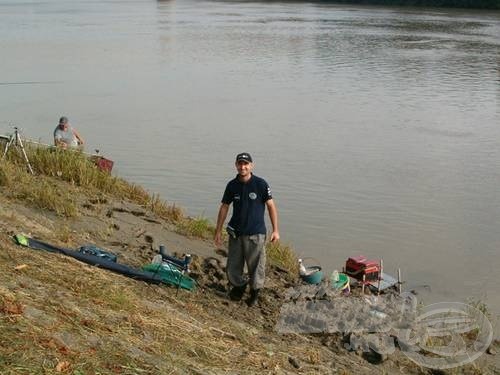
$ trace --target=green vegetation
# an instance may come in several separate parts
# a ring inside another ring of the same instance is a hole
[[[141,187],[99,170],[90,159],[80,152],[72,152],[51,148],[33,148],[28,150],[29,158],[36,173],[42,175],[54,177],[68,182],[73,185],[84,188],[92,192],[97,192],[110,195],[117,198],[126,199],[145,206],[161,217],[175,222],[183,218],[183,214],[181,210],[173,205],[169,205],[154,194],[150,194]]]
[[[295,253],[292,248],[286,245],[279,243],[270,243],[266,245],[267,255],[270,263],[274,265],[282,268],[286,270],[295,277],[298,277],[298,259]]]
[[[25,160],[17,153],[9,152],[7,161],[0,164],[0,186],[10,187],[11,196],[20,199],[24,199],[42,208],[46,208],[59,214],[70,217],[78,214],[71,192],[79,189],[94,197],[104,195],[108,195],[120,199],[125,199],[142,205],[151,210],[160,217],[175,222],[185,218],[181,209],[162,200],[156,194],[150,194],[141,187],[99,170],[89,158],[84,153],[66,151],[53,148],[26,147],[28,157],[35,172],[35,176],[27,173]],[[56,181],[66,181],[69,185],[63,189]]]
[[[23,168],[18,165],[10,163],[2,163],[0,166],[0,187],[4,187],[5,195],[11,198],[24,201],[36,207],[53,211],[59,215],[70,217],[77,215],[78,210],[69,190],[63,188],[52,180],[44,176],[35,177],[27,173]]]
[[[420,6],[439,7],[462,8],[491,9],[500,9],[500,0],[335,0],[334,3],[362,4],[371,5],[384,5],[407,6]]]
[[[215,232],[215,228],[211,222],[207,218],[200,216],[196,218],[189,218],[182,220],[178,223],[178,232],[185,235],[189,235],[201,238],[212,238]]]

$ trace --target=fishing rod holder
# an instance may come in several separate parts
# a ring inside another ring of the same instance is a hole
[[[9,150],[13,145],[16,149],[20,149],[29,170],[31,174],[34,174],[31,164],[26,153],[20,133],[19,128],[13,125],[14,133],[8,137],[1,137],[7,140],[3,153],[1,160],[4,160]]]

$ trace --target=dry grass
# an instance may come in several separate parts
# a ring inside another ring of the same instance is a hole
[[[70,190],[64,188],[45,176],[36,177],[27,173],[16,164],[8,163],[0,163],[0,187],[2,187],[6,196],[29,203],[29,204],[42,209],[46,209],[57,213],[58,215],[70,217],[77,215],[78,210]]]
[[[186,216],[181,208],[174,205],[170,205],[156,194],[150,194],[140,186],[98,170],[85,154],[77,151],[66,151],[54,148],[27,147],[28,156],[36,175],[27,174],[25,161],[16,152],[9,152],[9,162],[0,164],[0,186],[6,187],[12,197],[26,201],[35,206],[53,211],[62,216],[76,216],[80,213],[72,197],[74,191],[78,188],[83,191],[94,196],[108,195],[120,199],[126,199],[143,206],[162,218],[170,221],[175,224],[179,233],[185,235],[208,239],[213,237],[215,229],[213,224],[207,218],[200,216],[195,218]],[[270,261],[291,272],[296,273],[297,258],[290,246],[279,244],[271,244],[268,248],[268,254]],[[69,184],[68,187],[56,181],[63,181]]]
[[[188,220],[181,209],[162,200],[158,195],[149,193],[142,187],[99,170],[91,160],[83,153],[76,151],[66,151],[54,148],[26,146],[28,157],[35,172],[35,176],[28,174],[26,163],[18,152],[9,152],[7,160],[1,163],[0,174],[0,185],[13,191],[12,197],[30,202],[42,208],[48,209],[64,216],[76,216],[78,212],[71,197],[71,187],[83,189],[87,194],[103,194],[137,203],[149,209],[160,217],[176,223],[183,223]],[[66,186],[56,182],[65,181],[71,186],[66,190],[61,190]],[[69,203],[62,206],[63,201]],[[55,181],[51,185],[50,181]]]
[[[286,245],[279,242],[275,243],[270,243],[266,245],[267,256],[270,262],[271,263],[280,267],[288,271],[292,277],[298,277],[298,259],[295,253],[291,247],[287,245]]]
[[[165,218],[169,218],[174,222],[178,222],[182,221],[185,217],[183,210],[175,205],[176,204],[170,205],[161,199],[158,194],[154,194],[146,200],[147,206],[156,214],[160,217]]]
[[[215,232],[215,228],[211,222],[207,218],[200,216],[196,218],[187,217],[179,221],[177,226],[177,230],[180,234],[202,238],[207,238],[205,239],[213,238]]]
[[[131,280],[104,270],[90,267],[67,257],[7,245],[0,253],[0,330],[2,334],[0,345],[0,374],[40,374],[51,373],[94,374],[102,373],[135,374],[177,373],[183,371],[195,373],[230,373],[238,362],[239,373],[255,373],[264,366],[271,368],[282,368],[288,366],[287,348],[259,345],[259,338],[232,320],[214,321],[210,310],[198,303],[199,294],[185,292],[174,298],[175,290],[167,287],[153,286]],[[311,361],[317,361],[318,351],[311,351]],[[14,269],[21,264],[27,265],[22,270]],[[1,243],[9,240],[2,234]],[[218,305],[214,299],[214,308]]]
[[[214,319],[214,313],[220,306],[220,301],[201,290],[191,293],[181,293],[175,297],[175,290],[164,286],[153,286],[83,264],[75,260],[59,255],[17,247],[5,233],[0,233],[0,354],[0,374],[51,374],[60,373],[83,374],[148,374],[191,373],[216,374],[233,373],[236,363],[241,374],[289,368],[288,358],[289,348],[278,339],[275,344],[261,345],[261,336],[232,319]],[[140,187],[100,171],[81,153],[28,147],[29,157],[36,175],[28,174],[24,160],[15,153],[9,153],[8,160],[0,162],[0,195],[67,217],[79,216],[79,208],[74,198],[83,193],[105,202],[107,196],[128,200],[141,205],[175,224],[179,233],[206,238],[213,237],[214,227],[205,217],[187,218],[181,209],[164,201]],[[278,246],[270,251],[271,259],[286,267],[290,248]],[[53,234],[55,241],[66,245],[72,241],[73,234],[67,226],[59,226]],[[312,351],[307,357],[313,364],[319,357],[319,352]]]

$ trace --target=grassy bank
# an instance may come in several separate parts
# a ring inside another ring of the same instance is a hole
[[[232,319],[214,320],[214,312],[219,311],[219,317],[227,316],[227,312],[221,312],[218,299],[201,291],[194,293],[175,293],[175,289],[144,284],[97,268],[91,268],[68,257],[16,248],[5,234],[0,234],[0,330],[2,337],[0,341],[0,372],[4,375],[65,373],[78,375],[89,374],[197,374],[228,373],[233,367],[235,358],[242,373],[249,373],[263,365],[278,368],[285,366],[288,360],[286,347],[270,334],[266,346],[261,345],[261,335]],[[310,349],[311,356],[317,356],[318,349]]]
[[[155,215],[163,232],[167,222],[177,233],[204,240],[213,236],[213,225],[205,217],[189,218],[182,210],[139,186],[100,171],[82,153],[40,148],[26,148],[35,175],[28,173],[25,161],[16,152],[9,152],[7,160],[0,162],[0,312],[0,374],[216,374],[233,372],[236,365],[239,373],[273,372],[282,373],[281,369],[293,369],[289,356],[306,356],[301,365],[319,366],[329,353],[320,346],[303,347],[304,340],[298,337],[285,341],[270,328],[279,310],[262,307],[264,315],[243,305],[228,304],[224,292],[222,297],[203,284],[193,292],[178,292],[172,288],[146,284],[94,267],[90,267],[69,257],[18,247],[12,240],[12,235],[21,231],[50,242],[73,245],[85,239],[102,242],[80,226],[80,220],[89,220],[89,214],[101,215],[117,228],[113,214],[85,209],[89,201],[95,207],[116,206],[115,201],[132,203]],[[269,259],[281,269],[295,269],[293,250],[289,246],[274,245],[269,248]],[[203,278],[211,272],[220,278],[222,269],[206,269],[196,256],[191,267]],[[150,253],[141,254],[143,245],[125,250],[139,264],[150,258]],[[136,233],[124,233],[122,228],[115,238],[129,236],[135,239]],[[239,309],[238,318],[234,318],[235,309]],[[108,230],[100,227],[95,233]],[[207,264],[213,267],[213,259]]]
[[[91,160],[83,153],[43,147],[27,146],[26,150],[35,175],[28,173],[26,162],[20,153],[14,152],[9,152],[6,162],[0,163],[0,185],[6,196],[42,209],[52,211],[59,215],[67,217],[75,217],[80,215],[78,197],[83,194],[89,197],[94,201],[105,200],[109,197],[129,201],[138,204],[151,211],[159,217],[172,223],[179,234],[207,239],[213,238],[215,228],[211,221],[204,217],[191,217],[186,215],[183,209],[160,198],[158,194],[148,192],[142,187],[110,174],[99,170]],[[271,262],[280,266],[292,273],[296,272],[297,259],[293,250],[289,245],[277,244],[268,247],[268,257]],[[60,182],[67,183],[62,186]]]

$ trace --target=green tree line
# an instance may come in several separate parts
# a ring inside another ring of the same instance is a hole
[[[500,9],[500,0],[336,0],[335,3],[365,4],[386,5],[411,6],[425,6],[442,7],[465,8],[488,9]]]

